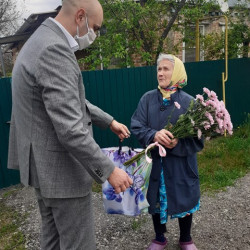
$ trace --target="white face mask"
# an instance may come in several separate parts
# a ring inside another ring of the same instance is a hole
[[[86,24],[88,32],[84,35],[80,37],[79,34],[79,28],[77,24],[77,35],[74,37],[79,46],[79,50],[80,50],[84,49],[88,47],[93,43],[96,38],[96,35],[93,29],[91,28],[89,29],[87,17],[86,18]]]

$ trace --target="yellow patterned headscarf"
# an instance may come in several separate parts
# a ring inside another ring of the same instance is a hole
[[[174,59],[174,67],[171,79],[170,84],[166,89],[159,86],[158,87],[163,96],[163,99],[167,99],[170,100],[170,95],[177,91],[177,88],[182,88],[187,85],[187,76],[185,68],[183,62],[178,58],[173,55],[172,55]]]

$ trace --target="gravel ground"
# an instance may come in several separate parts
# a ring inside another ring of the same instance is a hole
[[[228,188],[224,191],[211,196],[204,194],[201,199],[201,206],[200,211],[196,212],[194,216],[192,231],[193,238],[199,250],[222,250],[227,249],[232,250],[236,249],[241,250],[250,250],[250,173],[236,182],[234,186]],[[146,214],[136,217],[131,217],[119,215],[108,215],[104,213],[102,206],[102,199],[100,194],[94,193],[93,200],[95,211],[96,236],[97,246],[97,250],[139,250],[146,249],[154,234],[150,215]],[[0,190],[0,198],[4,192],[15,190],[5,201],[7,205],[12,207],[22,215],[28,214],[28,216],[24,219],[20,229],[25,235],[27,241],[26,246],[28,250],[35,250],[39,249],[39,241],[40,219],[35,198],[34,193],[32,188],[25,188],[19,185],[6,189]],[[171,250],[178,249],[178,239],[179,233],[177,220],[169,220],[167,227],[168,231],[167,236],[170,244],[165,248]]]

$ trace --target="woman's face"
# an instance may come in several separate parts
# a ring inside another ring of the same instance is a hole
[[[157,75],[158,83],[161,88],[167,88],[169,86],[171,79],[174,68],[174,64],[171,61],[164,59],[162,60],[161,60],[158,66],[158,70]]]

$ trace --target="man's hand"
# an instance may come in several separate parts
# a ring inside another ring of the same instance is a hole
[[[133,182],[132,180],[124,170],[120,169],[117,167],[115,167],[115,168],[111,174],[110,175],[108,179],[109,183],[112,185],[115,190],[116,193],[124,192],[125,190],[133,184]]]
[[[117,135],[120,139],[122,141],[124,140],[122,139],[128,138],[130,135],[130,133],[128,129],[125,125],[120,123],[115,120],[113,120],[110,125],[110,127],[111,131]]]
[[[175,147],[177,145],[178,141],[178,139],[174,138],[173,134],[170,131],[163,129],[159,131],[155,134],[154,141],[154,142],[158,142],[159,143],[167,148],[171,149]]]

